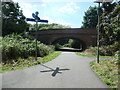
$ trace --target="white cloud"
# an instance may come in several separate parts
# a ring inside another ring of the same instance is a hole
[[[75,4],[74,2],[71,2],[67,4],[59,9],[60,12],[65,13],[65,12],[68,13],[75,13],[80,7]]]
[[[36,8],[40,7],[40,5],[31,3],[32,2],[19,2],[18,0],[14,0],[19,3],[20,7],[22,10],[24,15],[28,18],[32,18],[32,13],[36,12]]]
[[[31,10],[34,6],[32,4],[28,3],[19,3],[21,8],[22,9],[25,16],[28,17],[32,17],[32,11]]]
[[[41,5],[37,4],[34,4],[30,1],[32,0],[27,1],[29,0],[13,0],[14,2],[18,2],[20,6],[20,7],[23,11],[23,13],[27,18],[31,18],[32,17],[32,13],[36,12],[36,8],[39,8],[41,6],[42,7],[46,7],[46,4],[42,2],[44,0],[39,0],[41,1]]]
[[[80,9],[80,7],[78,6],[73,7],[76,9]]]
[[[46,7],[46,4],[42,3],[44,4],[41,4],[42,7]]]
[[[41,19],[48,20],[49,25],[50,24],[55,23],[68,26],[71,26],[70,23],[59,21],[52,19],[47,16],[43,16]]]
[[[41,0],[42,2],[46,2],[48,0]]]

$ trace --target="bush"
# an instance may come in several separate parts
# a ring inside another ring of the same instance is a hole
[[[119,44],[120,43],[116,42],[114,44],[100,47],[100,55],[109,56],[114,56],[116,51],[120,50]]]
[[[71,45],[69,44],[64,44],[63,47],[67,47],[71,48]]]
[[[48,46],[43,44],[39,44],[37,50],[38,48],[38,56],[43,57],[53,52],[54,50],[54,46],[50,45],[52,46]]]
[[[63,47],[63,46],[59,44],[55,44],[54,47],[55,45],[55,49],[58,49]]]
[[[14,59],[21,58],[19,57],[24,58],[28,58],[30,56],[35,56],[35,49],[36,51],[35,46],[35,40],[31,40],[27,38],[23,38],[22,36],[16,34],[13,34],[9,35],[3,38],[2,43],[2,47],[0,47],[2,50],[2,56],[3,62],[10,62]],[[43,57],[53,52],[54,50],[54,46],[48,46],[44,44],[43,44],[38,41],[38,46],[37,48],[38,52],[38,56]]]
[[[97,47],[89,47],[89,48],[84,51],[84,52],[89,54],[96,55],[97,49]]]
[[[120,49],[119,45],[120,47],[119,42],[115,42],[114,44],[105,46],[101,46],[99,49],[99,54],[103,56],[114,56],[116,51],[120,50]],[[90,48],[85,51],[85,52],[89,52],[93,54],[94,55],[96,55],[97,49],[97,47],[90,47]]]

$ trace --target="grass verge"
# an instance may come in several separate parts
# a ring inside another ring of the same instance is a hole
[[[92,61],[90,64],[90,66],[95,73],[101,78],[103,82],[107,84],[110,88],[118,88],[118,61],[116,60],[101,60],[100,63],[96,63],[96,61]]]
[[[76,52],[77,55],[82,56],[91,57],[95,57],[97,56],[92,54],[88,53],[90,54],[83,52]],[[100,56],[100,58],[113,58],[115,56]]]
[[[62,53],[60,52],[62,51],[55,51],[55,52],[48,55],[44,57],[38,57],[38,59],[39,60],[35,61],[34,57],[30,57],[27,59],[25,59],[19,58],[15,63],[14,60],[12,64],[7,64],[1,66],[3,67],[0,67],[0,73],[2,73],[8,71],[19,69],[23,69],[31,66],[38,65],[38,64],[47,62],[54,59],[55,58]]]
[[[77,55],[81,56],[92,57],[96,57],[94,55],[85,53],[83,52],[76,52]]]

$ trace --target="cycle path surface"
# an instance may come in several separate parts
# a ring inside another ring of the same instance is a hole
[[[35,66],[21,70],[17,70],[8,72],[2,74],[2,88],[108,88],[106,84],[103,83],[95,73],[91,70],[89,65],[90,61],[96,60],[94,59],[96,58],[92,58],[81,56],[76,55],[74,52],[61,52],[63,53],[56,58],[51,61],[48,62],[44,64],[40,64]]]

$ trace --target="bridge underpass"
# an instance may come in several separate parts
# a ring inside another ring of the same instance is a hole
[[[79,51],[83,51],[86,47],[86,44],[78,39],[74,38],[62,38],[58,39],[51,44],[54,45],[56,49],[56,50],[60,51],[58,50],[63,51],[77,51],[75,52]]]
[[[30,31],[30,33],[33,37],[37,38],[37,40],[41,41],[43,43],[48,45],[52,45],[57,44],[60,40],[67,39],[72,39],[76,40],[80,42],[80,45],[77,45],[83,47],[79,49],[81,49],[81,51],[86,49],[87,47],[92,46],[96,46],[97,42],[96,44],[97,38],[97,33],[96,29],[90,29],[74,28],[66,28],[64,29],[50,29],[44,30],[34,31]]]

